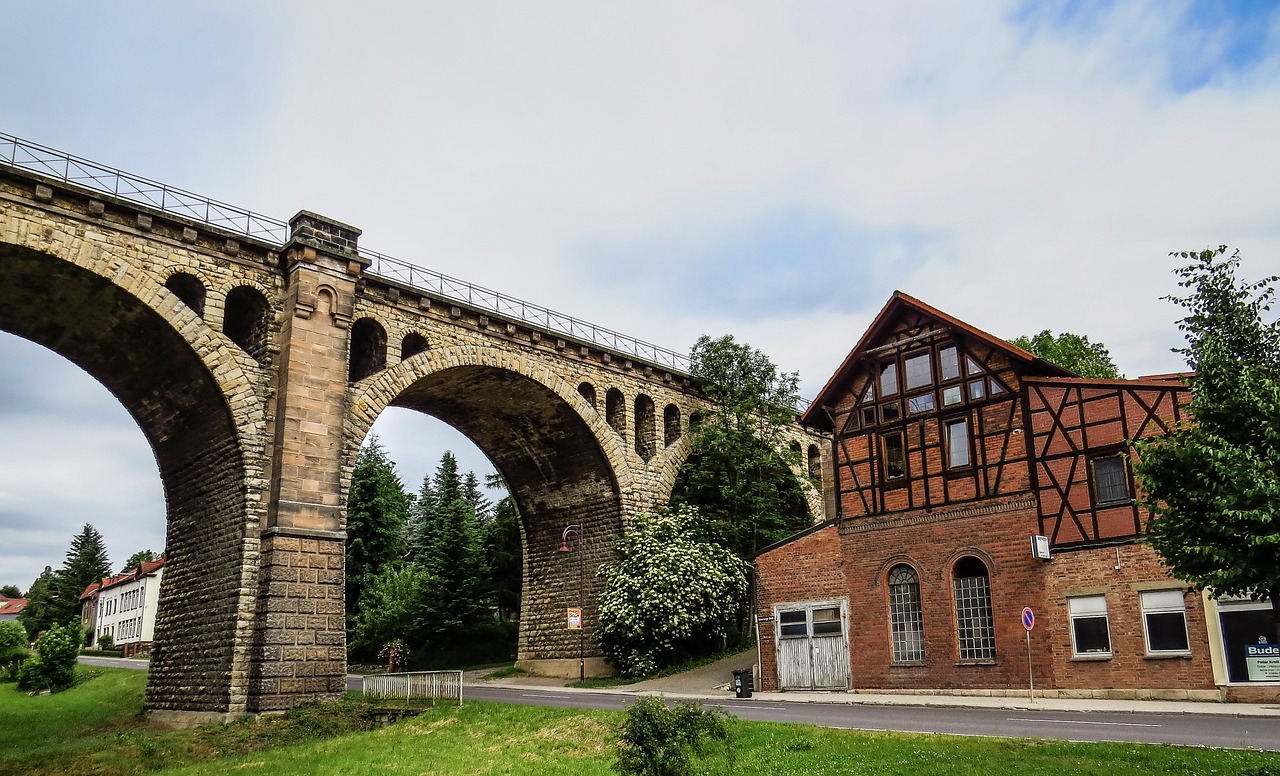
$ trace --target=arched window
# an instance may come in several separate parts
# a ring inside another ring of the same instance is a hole
[[[413,356],[426,351],[428,347],[426,339],[420,334],[415,332],[407,334],[403,339],[401,346],[401,361],[405,360]]]
[[[651,398],[643,394],[636,396],[634,404],[634,413],[635,435],[634,443],[637,454],[647,462],[656,452],[656,412],[654,403]]]
[[[820,480],[822,475],[821,466],[821,458],[820,451],[817,445],[810,444],[807,452],[808,460],[808,475],[816,480]]]
[[[678,441],[682,434],[680,411],[676,405],[672,404],[668,404],[664,410],[664,417],[663,421],[664,429],[664,445],[669,446]]]
[[[186,273],[175,273],[166,280],[165,287],[174,294],[190,309],[198,316],[203,318],[204,314],[206,291],[201,281],[193,275]]]
[[[896,663],[924,661],[924,647],[919,577],[914,568],[905,564],[898,564],[890,570],[888,578],[889,615],[891,631],[892,661]]]
[[[351,350],[349,366],[349,382],[356,382],[386,368],[387,348],[387,335],[382,325],[374,319],[362,318],[354,323],[351,328]]]
[[[578,387],[578,392],[590,406],[598,411],[596,390],[592,384],[588,382],[582,382]]]
[[[606,422],[620,435],[624,435],[626,430],[625,401],[621,392],[615,388],[610,388],[606,394]]]
[[[226,298],[224,312],[223,333],[238,345],[260,364],[266,363],[270,338],[270,309],[266,299],[257,289],[247,286],[240,286],[230,291]]]
[[[995,656],[994,627],[993,623],[988,570],[984,563],[974,556],[963,557],[955,566],[953,582],[958,634],[959,660],[964,661],[993,660]]]

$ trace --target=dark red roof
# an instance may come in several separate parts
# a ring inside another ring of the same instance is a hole
[[[824,427],[828,422],[823,413],[823,406],[832,402],[834,396],[849,377],[861,355],[881,334],[890,321],[904,309],[910,309],[936,319],[969,337],[984,342],[1041,371],[1055,376],[1072,377],[1074,373],[1039,357],[1032,353],[979,329],[900,291],[895,291],[857,343],[814,400],[800,420],[806,425]]]
[[[12,599],[0,597],[0,615],[5,616],[17,615],[24,610],[28,602],[27,598],[18,598]]]

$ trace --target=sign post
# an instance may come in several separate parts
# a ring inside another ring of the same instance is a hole
[[[1029,699],[1034,703],[1034,681],[1032,667],[1031,636],[1031,632],[1034,627],[1035,621],[1034,611],[1029,607],[1024,607],[1021,614],[1021,618],[1023,626],[1026,632],[1029,682]]]

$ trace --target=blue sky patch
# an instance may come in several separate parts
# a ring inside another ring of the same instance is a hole
[[[687,224],[668,225],[649,235],[640,237],[617,235],[595,240],[579,254],[579,265],[596,268],[598,276],[627,277],[629,283],[640,285],[670,306],[700,308],[710,313],[751,321],[828,309],[850,309],[874,302],[884,295],[882,276],[894,257],[913,253],[923,240],[907,231],[866,229],[830,213],[793,204],[735,222],[716,232],[701,232]]]
[[[1275,36],[1280,28],[1280,0],[1194,0],[1184,3],[1151,4],[1149,14],[1161,14],[1162,18],[1152,18],[1150,24],[1167,30],[1167,40],[1150,54],[1164,59],[1153,63],[1164,72],[1166,84],[1173,93],[1181,94],[1197,90],[1252,71],[1272,56],[1276,46]],[[1090,2],[1086,0],[1063,0],[1056,2],[1023,0],[1011,16],[1011,20],[1032,36],[1047,34],[1073,39],[1089,38],[1114,22],[1120,14],[1116,2]],[[1135,30],[1134,40],[1145,37]]]

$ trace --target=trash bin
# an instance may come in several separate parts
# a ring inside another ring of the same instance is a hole
[[[733,677],[732,685],[735,693],[735,697],[741,699],[752,697],[753,685],[753,671],[750,667],[746,669],[736,669],[732,671]]]

